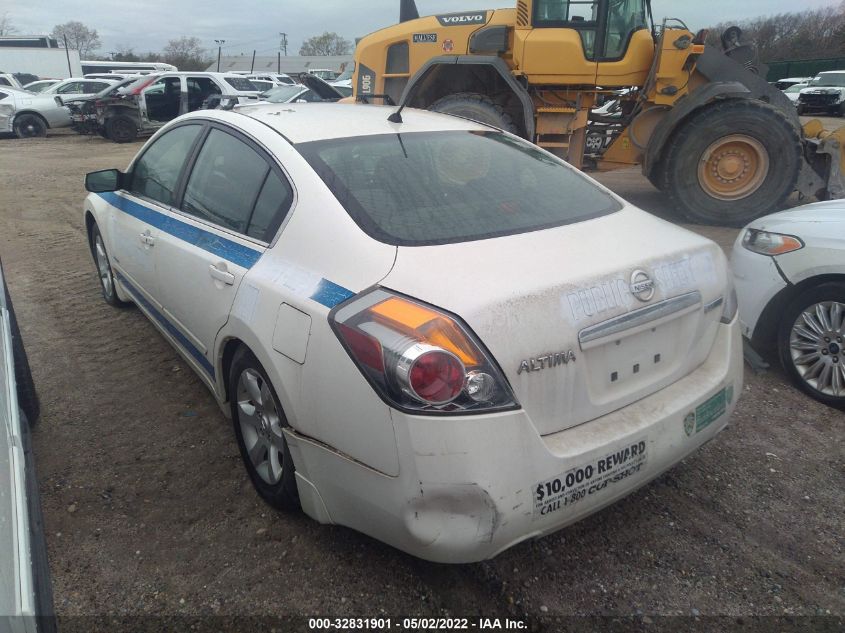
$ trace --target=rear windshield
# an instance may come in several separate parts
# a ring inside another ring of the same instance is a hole
[[[258,89],[250,80],[243,77],[228,77],[224,80],[234,88],[239,91],[257,91]]]
[[[362,229],[376,239],[393,245],[416,246],[472,241],[539,230],[577,222],[618,211],[622,207],[615,199],[572,168],[525,142],[499,132],[452,131],[355,137],[300,144],[296,147]]]
[[[304,91],[304,87],[297,85],[295,86],[282,86],[274,88],[262,94],[262,98],[272,103],[286,103],[295,96]]]

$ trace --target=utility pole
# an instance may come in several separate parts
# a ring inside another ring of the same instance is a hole
[[[71,64],[69,53],[67,37],[66,35],[63,35],[64,45],[66,52],[67,61],[69,73],[68,77],[73,77],[74,73]],[[81,58],[81,53],[80,56]]]
[[[280,32],[279,34],[281,39],[280,40],[280,47],[283,51],[285,56],[287,56],[287,48],[288,44],[287,35],[286,33]]]
[[[226,43],[224,39],[216,39],[214,40],[218,45],[218,49],[217,68],[217,72],[220,72],[221,57],[222,45]]]

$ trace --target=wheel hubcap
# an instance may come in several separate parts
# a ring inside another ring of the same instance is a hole
[[[268,484],[275,485],[281,480],[284,463],[284,440],[281,421],[274,399],[266,382],[258,372],[252,369],[245,369],[238,379],[237,396],[238,421],[249,460],[261,479]]]
[[[809,386],[828,396],[840,397],[845,395],[845,320],[845,304],[837,302],[822,302],[809,307],[798,317],[791,330],[790,343],[790,351],[793,364],[801,377]]]
[[[95,252],[98,271],[102,287],[104,292],[107,296],[111,296],[113,288],[113,283],[111,271],[105,249],[100,235],[97,235],[95,242]]]
[[[708,195],[721,200],[736,200],[748,197],[760,188],[766,179],[770,166],[768,153],[765,148],[757,139],[744,135],[731,135],[718,140],[709,146],[702,155],[698,170],[699,183]]]

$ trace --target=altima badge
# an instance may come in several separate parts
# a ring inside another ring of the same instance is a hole
[[[524,372],[536,372],[566,364],[576,361],[576,356],[573,350],[542,356],[536,358],[532,358],[522,361],[518,370],[518,376]]]

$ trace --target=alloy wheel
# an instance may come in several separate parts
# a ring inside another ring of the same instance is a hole
[[[839,397],[845,396],[845,304],[833,301],[825,301],[808,306],[798,317],[792,327],[790,335],[790,352],[793,365],[802,379],[811,387],[817,391],[828,396]]]
[[[256,370],[247,367],[239,376],[237,388],[237,415],[244,444],[251,464],[257,473],[266,484],[275,485],[281,480],[284,467],[284,439],[281,421],[276,404],[268,384]]]
[[[111,296],[113,292],[113,281],[112,274],[103,242],[101,236],[98,232],[95,238],[95,254],[98,271],[103,291],[107,296]]]

